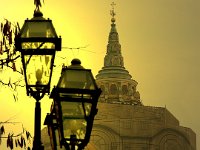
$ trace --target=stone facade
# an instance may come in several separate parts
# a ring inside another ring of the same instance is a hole
[[[190,129],[179,125],[179,121],[165,108],[159,107],[144,106],[119,104],[99,103],[98,107],[99,111],[96,117],[91,138],[86,150],[196,150],[196,137],[194,132]]]

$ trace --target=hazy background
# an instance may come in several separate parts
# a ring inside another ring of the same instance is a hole
[[[116,4],[116,23],[125,64],[126,68],[138,83],[138,88],[144,105],[167,107],[180,122],[180,125],[191,128],[196,134],[198,147],[200,147],[200,119],[199,115],[200,111],[200,67],[200,0],[122,0],[124,1],[114,0]],[[67,59],[56,58],[57,67],[63,63],[69,65],[72,58],[80,58],[84,67],[92,69],[93,74],[96,75],[103,65],[103,59],[105,55],[110,27],[110,18],[111,0],[78,0],[74,1],[66,0],[46,0],[42,8],[42,12],[44,13],[44,17],[52,19],[58,35],[62,35],[62,46],[71,48],[82,47],[87,47],[79,50],[64,49],[56,56],[63,56]],[[0,92],[0,108],[1,110],[0,121],[5,121],[11,117],[14,121],[22,121],[25,128],[33,133],[34,119],[34,99],[26,97],[25,89],[20,89],[18,102],[14,102],[11,89],[1,87]],[[0,3],[0,20],[6,18],[13,22],[18,21],[22,27],[25,18],[32,18],[34,9],[33,0],[8,0]],[[51,101],[46,96],[42,101],[42,123],[50,107]],[[52,79],[52,86],[56,84],[60,73],[60,68],[55,68],[54,75]],[[14,131],[21,130],[19,125],[9,129]],[[1,78],[7,74],[11,75],[8,72],[0,73]]]

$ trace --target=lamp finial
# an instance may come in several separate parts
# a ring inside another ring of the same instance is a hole
[[[34,17],[42,17],[43,15],[41,11],[40,12],[40,7],[42,7],[41,1],[39,0],[34,0],[34,5],[36,5],[36,7],[34,11]],[[44,0],[43,0],[43,2],[44,4]]]

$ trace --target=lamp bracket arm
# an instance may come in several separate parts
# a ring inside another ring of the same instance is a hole
[[[42,93],[39,91],[33,91],[31,88],[30,90],[31,96],[37,101],[39,101],[44,97],[45,93],[46,92],[42,92]]]

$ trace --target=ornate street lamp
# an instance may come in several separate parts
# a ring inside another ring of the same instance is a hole
[[[39,101],[43,98],[46,93],[49,93],[50,89],[50,85],[53,68],[54,61],[55,55],[56,50],[61,50],[61,38],[57,36],[56,32],[54,28],[51,20],[43,18],[43,14],[40,11],[39,7],[40,5],[36,2],[36,7],[33,18],[30,20],[26,19],[24,24],[18,35],[16,36],[15,41],[16,50],[21,51],[21,58],[23,66],[24,73],[26,86],[27,95],[32,96],[36,99],[35,116],[35,133],[34,137],[33,150],[38,150],[43,149],[41,142],[41,132],[40,134],[41,126],[41,110]],[[39,2],[39,0],[36,1]]]
[[[68,67],[64,67],[62,70],[61,76],[58,83],[56,87],[54,87],[49,98],[53,98],[54,101],[52,114],[54,113],[56,120],[57,127],[59,135],[60,147],[64,146],[67,150],[71,149],[72,150],[76,149],[81,150],[89,143],[90,135],[92,130],[93,122],[95,116],[97,112],[97,105],[98,99],[101,93],[101,91],[97,86],[94,78],[92,74],[90,69],[84,69],[81,65],[80,59],[72,60],[72,65]],[[45,124],[49,126],[51,121],[46,120]]]

